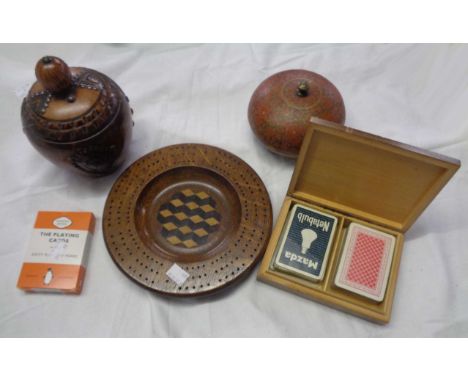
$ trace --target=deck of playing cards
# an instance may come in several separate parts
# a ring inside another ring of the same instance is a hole
[[[335,280],[337,286],[360,295],[379,302],[383,300],[385,293],[394,250],[395,241],[395,237],[386,233],[355,223],[351,223],[348,229],[346,240],[339,265]]]
[[[92,239],[95,223],[95,216],[90,212],[39,211],[37,215],[33,230],[17,284],[18,288],[31,292],[35,291],[80,294],[85,276],[90,243]]]
[[[290,213],[281,238],[279,244],[273,265],[274,268],[309,280],[316,281],[322,280],[325,272],[328,256],[332,243],[336,225],[337,218],[331,215],[297,204],[295,204]]]

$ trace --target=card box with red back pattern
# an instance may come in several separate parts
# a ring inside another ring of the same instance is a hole
[[[313,117],[303,142],[291,181],[258,273],[258,279],[278,287],[378,323],[386,323],[390,321],[405,233],[460,167],[458,160]],[[314,245],[320,242],[314,237],[304,238],[302,234],[303,227],[293,227],[289,224],[298,208],[313,210],[317,216],[332,216],[335,220],[335,231],[327,243],[327,256],[321,264],[320,277],[306,277],[295,268],[304,269],[306,260],[310,262]],[[301,262],[294,262],[293,270],[285,266],[291,263],[294,253]],[[308,251],[303,253],[304,239],[312,243]]]

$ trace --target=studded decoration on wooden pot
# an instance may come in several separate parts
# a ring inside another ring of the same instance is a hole
[[[293,158],[297,156],[308,125],[312,116],[338,123],[343,124],[345,120],[345,108],[341,94],[333,84],[321,75],[305,70],[287,70],[273,75],[262,82],[254,92],[249,103],[248,114],[250,125],[255,134],[265,145],[268,149],[278,154]]]
[[[62,60],[56,57],[46,56],[38,61],[35,71],[37,80],[32,86],[27,96],[23,101],[21,113],[23,130],[34,147],[45,157],[56,164],[91,176],[102,176],[112,172],[123,163],[127,147],[130,141],[133,123],[132,118],[133,111],[129,105],[128,99],[118,85],[108,77],[94,70],[80,67],[70,67]]]

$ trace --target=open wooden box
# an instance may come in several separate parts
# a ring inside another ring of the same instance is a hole
[[[312,118],[310,128],[305,136],[290,185],[258,273],[258,279],[268,283],[379,323],[389,323],[404,239],[404,234],[459,168],[460,162],[454,159],[316,118]],[[338,223],[324,278],[319,282],[311,282],[273,269],[272,262],[288,213],[296,202],[337,216]],[[385,296],[382,302],[375,302],[335,286],[334,281],[347,228],[351,222],[357,222],[393,235],[397,238]]]

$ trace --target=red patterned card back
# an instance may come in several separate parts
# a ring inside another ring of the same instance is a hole
[[[393,252],[395,240],[394,236],[388,234],[353,222],[349,227],[345,245],[343,251],[335,280],[335,284],[340,287],[377,301],[382,301],[385,293]]]
[[[377,286],[379,279],[379,275],[382,268],[382,263],[384,252],[385,244],[384,240],[359,232],[357,236],[349,267],[345,278],[350,281],[367,287],[374,290]]]

